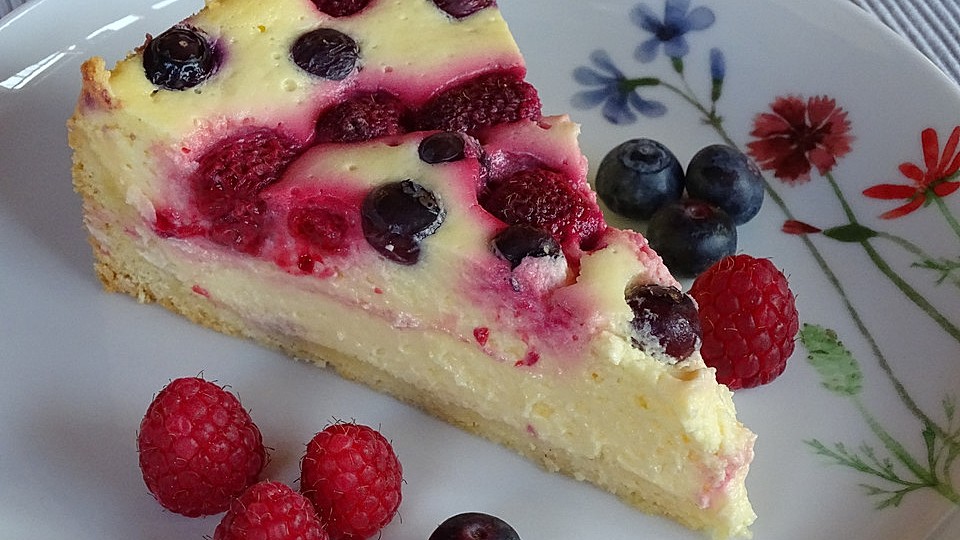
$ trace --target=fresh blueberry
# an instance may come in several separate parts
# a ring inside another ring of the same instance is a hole
[[[361,209],[361,224],[364,235],[369,244],[380,253],[389,259],[401,264],[410,265],[415,264],[419,259],[421,242],[439,229],[445,217],[445,211],[438,197],[428,189],[410,179],[382,185],[372,190],[364,199]]]
[[[656,212],[649,222],[646,236],[651,247],[662,257],[664,262],[673,274],[679,277],[695,277],[719,259],[735,252],[737,244],[737,231],[732,219],[721,209],[701,200],[685,198],[666,205]]]
[[[440,132],[431,135],[423,139],[419,145],[418,150],[420,159],[426,163],[431,164],[458,161],[465,157],[465,143],[463,138],[460,134],[453,132]]]
[[[631,287],[626,294],[626,301],[634,313],[634,317],[631,322],[635,332],[633,345],[649,353],[664,352],[669,356],[681,361],[693,353],[702,338],[701,325],[697,308],[691,298],[675,287],[654,284]]]
[[[493,245],[495,252],[504,259],[510,262],[512,268],[518,267],[525,257],[556,257],[560,255],[561,249],[558,243],[550,233],[542,229],[528,225],[521,224],[508,226],[494,238]]]
[[[764,198],[764,181],[760,170],[745,154],[730,146],[718,144],[705,147],[695,154],[688,165],[686,173],[686,185],[689,196],[707,201],[721,208],[729,215],[736,225],[744,224],[755,216],[759,211]]]
[[[359,48],[357,44],[351,37],[336,30],[328,28],[319,28],[300,36],[291,47],[291,55],[295,63],[307,72],[322,78],[332,80],[343,80],[353,72],[359,60]]]
[[[449,518],[439,525],[430,536],[428,540],[521,540],[515,529],[503,520],[495,516],[478,512],[469,512],[456,515]]]
[[[614,148],[604,157],[599,166],[596,178],[596,189],[599,197],[613,212],[632,219],[645,220],[649,219],[657,209],[669,202],[679,199],[684,189],[683,170],[675,155],[661,143],[650,139],[641,138],[626,141]]]
[[[172,90],[184,90],[196,86],[204,81],[217,69],[217,58],[213,47],[206,38],[197,31],[184,27],[174,27],[151,39],[146,43],[142,58],[143,66],[147,79],[155,85]]]

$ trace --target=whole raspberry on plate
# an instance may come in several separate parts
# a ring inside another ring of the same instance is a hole
[[[402,467],[391,445],[379,432],[367,426],[351,423],[336,423],[319,432],[308,444],[305,454],[301,461],[301,492],[313,502],[331,540],[351,539],[360,540],[372,537],[392,520],[401,502]]]
[[[138,437],[139,462],[145,484],[161,505],[171,511],[190,517],[217,514],[227,509],[231,501],[256,481],[266,462],[266,453],[259,429],[234,395],[213,383],[196,377],[175,379],[158,393],[148,408],[140,426]]]
[[[328,537],[319,520],[312,504],[302,495],[281,482],[263,481],[250,487],[238,498],[233,501],[215,531],[214,540],[327,540]]]
[[[718,381],[733,389],[753,387],[768,383],[781,375],[794,348],[799,325],[794,296],[783,273],[770,260],[742,254],[723,258],[709,268],[695,280],[689,294],[697,301],[702,326],[703,338],[701,353],[706,364],[716,369]]]

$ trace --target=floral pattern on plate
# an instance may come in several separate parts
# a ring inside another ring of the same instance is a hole
[[[689,0],[665,0],[661,15],[648,3],[639,3],[629,11],[630,20],[640,31],[633,57],[643,68],[641,76],[628,76],[605,49],[593,50],[586,65],[573,69],[573,80],[583,88],[572,96],[571,105],[580,110],[598,109],[607,123],[627,125],[666,115],[673,105],[694,107],[705,127],[713,130],[724,143],[745,150],[771,178],[766,183],[766,193],[785,217],[781,231],[798,238],[839,296],[852,323],[869,349],[901,405],[917,420],[916,434],[922,441],[920,453],[892,433],[863,397],[866,383],[858,358],[845,346],[837,330],[806,321],[797,336],[807,352],[807,359],[826,390],[847,400],[875,438],[874,442],[862,442],[853,449],[844,442],[828,444],[814,437],[804,443],[827,462],[851,468],[870,479],[860,485],[878,508],[896,507],[911,493],[928,490],[959,506],[960,493],[951,472],[960,454],[960,420],[955,393],[942,396],[940,410],[927,411],[916,401],[861,314],[863,310],[848,296],[847,287],[834,270],[842,261],[828,259],[813,237],[818,236],[863,250],[879,274],[960,346],[960,323],[938,308],[911,280],[917,279],[915,272],[907,275],[877,249],[877,243],[888,242],[914,258],[911,267],[928,270],[938,287],[937,294],[952,295],[960,303],[960,257],[954,253],[929,253],[917,242],[897,232],[895,220],[917,211],[938,212],[955,236],[948,246],[960,247],[960,223],[943,200],[960,189],[960,125],[952,130],[941,149],[941,134],[931,127],[920,128],[920,162],[905,162],[896,167],[903,179],[882,181],[856,194],[847,193],[837,171],[845,157],[856,151],[856,125],[846,110],[831,95],[776,95],[766,109],[754,116],[748,142],[741,146],[727,129],[721,107],[728,60],[720,46],[707,50],[710,87],[697,93],[688,76],[685,58],[698,52],[688,38],[691,33],[708,31],[721,15],[707,6],[693,6]],[[798,218],[805,211],[803,200],[791,198],[790,187],[822,180],[828,183],[843,213],[836,223],[809,223]],[[866,226],[853,211],[849,199],[852,195],[877,200],[879,217],[890,224],[890,230]],[[662,65],[654,63],[661,50],[673,73],[664,74]]]

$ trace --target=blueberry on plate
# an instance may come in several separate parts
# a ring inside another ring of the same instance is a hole
[[[682,167],[673,153],[658,141],[643,138],[625,141],[607,153],[599,165],[595,182],[597,194],[610,210],[625,217],[641,220],[648,220],[657,209],[669,202],[679,199],[684,189],[684,176]]]
[[[646,236],[650,245],[661,257],[671,272],[678,277],[688,278],[697,276],[722,257],[735,254],[737,243],[737,231],[732,219],[723,210],[704,201],[690,198],[686,198],[666,205],[656,212],[649,222]]]
[[[427,540],[521,540],[515,529],[503,520],[495,516],[479,512],[467,512],[450,517],[438,526]]]
[[[755,216],[759,211],[764,198],[764,180],[757,166],[744,154],[735,148],[725,145],[718,144],[705,147],[695,154],[687,166],[686,175],[686,186],[689,196],[707,201],[723,209],[737,225],[744,224]]]

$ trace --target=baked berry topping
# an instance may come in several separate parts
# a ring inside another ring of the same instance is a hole
[[[438,526],[430,536],[428,540],[521,540],[516,530],[502,519],[488,514],[476,512],[469,512],[456,515],[447,519]]]
[[[140,466],[145,484],[161,505],[171,511],[190,517],[215,514],[226,511],[231,501],[255,482],[266,462],[266,452],[262,442],[261,433],[235,395],[215,384],[196,377],[174,379],[157,394],[149,406],[141,422],[137,439]]]
[[[216,54],[210,42],[198,31],[184,27],[174,27],[147,41],[142,56],[143,66],[147,79],[154,84],[170,90],[183,90],[194,87],[206,80],[215,70],[217,66]]]
[[[695,154],[687,166],[686,179],[686,187],[690,197],[704,200],[713,204],[724,210],[737,225],[744,224],[755,216],[759,211],[763,202],[765,185],[761,172],[749,157],[735,148],[726,145],[716,144],[705,147]]]
[[[257,254],[264,235],[264,223],[267,211],[266,204],[259,196],[260,192],[279,178],[285,168],[299,153],[300,144],[272,130],[263,128],[237,135],[219,142],[199,158],[197,168],[190,180],[197,208],[209,223],[208,237],[214,242],[248,254]]]
[[[207,215],[217,215],[230,211],[237,201],[248,201],[279,178],[287,164],[293,160],[299,152],[301,146],[295,141],[267,128],[260,128],[225,139],[216,144],[198,159],[198,167],[192,178],[192,184],[199,209]]]
[[[314,504],[331,540],[364,540],[374,536],[393,519],[402,500],[402,467],[389,441],[379,432],[368,426],[352,423],[336,423],[316,434],[308,444],[301,462],[301,492]]]
[[[496,4],[494,0],[432,0],[437,7],[443,11],[456,18],[464,18],[480,10]]]
[[[454,132],[441,132],[429,136],[423,139],[419,145],[418,149],[419,157],[423,162],[430,164],[459,161],[465,158],[465,142],[462,135]]]
[[[359,60],[359,48],[357,44],[351,37],[336,30],[328,28],[318,28],[301,36],[296,40],[291,49],[291,57],[297,65],[309,73],[322,78],[332,80],[343,80],[353,72]]]
[[[249,199],[240,199],[233,201],[233,205],[221,214],[212,217],[207,233],[207,237],[216,244],[230,248],[235,251],[252,255],[258,255],[265,236],[265,224],[267,213],[267,203],[259,197],[253,197]]]
[[[335,254],[344,251],[348,244],[347,232],[351,225],[351,219],[342,212],[323,204],[307,204],[291,210],[288,219],[288,227],[290,232],[294,237],[303,239],[322,254]]]
[[[416,130],[441,130],[466,132],[471,134],[482,128],[527,118],[540,118],[541,104],[535,88],[516,74],[507,72],[495,72],[482,75],[446,90],[430,99],[414,117],[414,126]]]
[[[512,269],[516,268],[527,257],[558,257],[561,253],[560,246],[551,234],[542,229],[523,224],[509,226],[494,237],[493,244],[495,253],[502,258],[510,262]]]
[[[480,202],[484,209],[508,224],[513,225],[524,224],[545,230],[564,246],[571,242],[580,245],[589,244],[605,225],[601,211],[594,200],[583,191],[577,190],[568,179],[557,172],[539,168],[520,171],[506,178],[495,181],[481,195]]]
[[[675,287],[651,284],[632,287],[626,293],[626,301],[634,313],[634,317],[631,322],[635,332],[633,338],[634,346],[649,353],[661,352],[681,361],[692,354],[701,340],[701,325],[696,306],[690,296],[684,294]]]
[[[613,212],[632,219],[648,220],[657,209],[669,202],[679,199],[684,189],[684,173],[681,165],[673,153],[662,144],[649,138],[632,139],[622,143],[608,152],[599,165],[596,177],[596,188],[598,196]]]
[[[382,185],[372,190],[364,200],[361,209],[361,224],[365,238],[372,247],[387,258],[401,264],[410,265],[415,264],[419,259],[421,242],[427,237],[435,233],[441,225],[445,216],[445,211],[438,197],[429,190],[410,179]]]
[[[405,108],[397,96],[385,91],[361,93],[324,111],[320,116],[317,122],[315,142],[359,142],[383,136],[403,134],[405,131],[400,123],[405,112]]]
[[[328,537],[311,502],[302,495],[281,482],[263,481],[252,486],[230,504],[230,508],[216,528],[213,540],[248,540],[256,538],[262,540],[327,540]]]
[[[708,203],[695,199],[681,199],[659,209],[650,220],[646,235],[650,245],[662,258],[667,267],[678,277],[694,277],[718,260],[735,252],[737,245],[737,230],[731,218],[722,210]]]
[[[795,347],[795,340],[799,327],[795,298],[783,273],[768,259],[742,254],[721,259],[694,280],[690,293],[697,303],[703,327],[703,342],[701,353],[706,364],[716,369],[717,380],[732,389],[747,388],[769,383],[782,374]]]
[[[352,15],[364,9],[369,4],[370,0],[312,0],[320,11],[334,17],[343,17]]]

